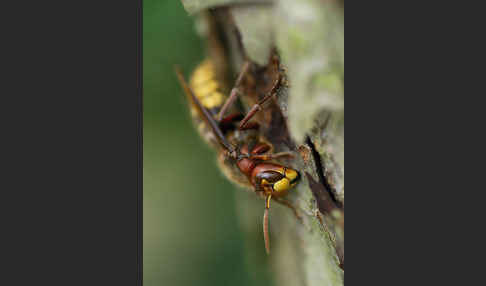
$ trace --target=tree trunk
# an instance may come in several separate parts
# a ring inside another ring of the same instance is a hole
[[[245,84],[252,86],[247,91],[249,95],[244,97],[244,105],[250,106],[261,97],[261,90],[268,90],[268,77],[272,77],[265,68],[271,65],[275,54],[279,55],[286,83],[278,91],[277,100],[260,115],[260,120],[264,123],[263,131],[277,151],[292,150],[298,155],[287,163],[301,172],[302,180],[286,199],[296,207],[303,220],[299,220],[286,208],[274,203],[270,212],[271,262],[273,279],[280,285],[342,285],[344,280],[344,1],[302,0],[253,1],[249,0],[182,0],[186,10],[197,18],[197,27],[200,34],[208,40],[208,55],[228,63],[232,76],[238,73],[244,60],[249,59],[262,69],[253,71],[254,82]],[[263,266],[260,254],[255,252],[254,247],[263,253],[261,238],[261,219],[264,203],[240,192],[237,196],[237,205],[243,227],[247,234],[248,264],[256,274]],[[261,245],[254,245],[253,241],[259,241]]]

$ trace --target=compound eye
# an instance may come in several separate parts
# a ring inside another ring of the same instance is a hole
[[[284,178],[284,176],[278,172],[274,171],[263,171],[265,172],[258,173],[257,178],[258,179],[263,183],[264,181],[267,183],[272,184]]]

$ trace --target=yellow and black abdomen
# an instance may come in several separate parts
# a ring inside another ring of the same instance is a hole
[[[211,60],[205,60],[194,70],[189,83],[191,88],[195,95],[206,109],[215,117],[223,105],[227,97],[224,92],[224,89],[221,83],[217,78],[215,66]],[[206,125],[204,121],[200,118],[196,108],[193,104],[191,107],[191,115],[196,126],[200,134],[209,144],[217,144],[216,139],[210,130]]]
[[[217,79],[216,75],[216,71],[213,63],[209,60],[205,60],[195,69],[190,80],[190,86],[193,91],[195,95],[200,101],[205,108],[215,115],[217,114],[224,103],[226,99],[226,97],[223,92],[221,84]]]

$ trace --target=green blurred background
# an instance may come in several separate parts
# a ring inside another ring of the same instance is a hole
[[[144,285],[268,285],[267,279],[255,276],[250,267],[246,267],[243,235],[240,230],[235,209],[235,189],[221,174],[216,165],[215,152],[205,145],[192,126],[184,97],[173,72],[173,65],[178,63],[187,75],[204,58],[204,45],[195,33],[193,21],[184,10],[180,1],[152,0],[144,0],[143,21],[144,145],[143,143],[144,161],[143,257]]]

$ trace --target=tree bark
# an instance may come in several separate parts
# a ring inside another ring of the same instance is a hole
[[[187,11],[198,19],[197,27],[201,35],[208,39],[208,54],[225,58],[233,75],[238,73],[244,60],[249,59],[261,68],[270,65],[276,49],[288,84],[279,89],[275,105],[264,111],[261,120],[266,123],[263,131],[277,151],[293,150],[298,156],[287,162],[301,172],[302,180],[286,199],[296,207],[303,220],[299,220],[287,209],[274,203],[270,213],[272,275],[277,285],[343,285],[344,281],[344,1],[302,0],[253,1],[249,0],[181,0]],[[247,238],[248,254],[248,265],[257,273],[263,267],[262,256],[251,249],[257,248],[263,253],[261,238],[261,217],[263,213],[263,202],[240,192],[237,196],[237,206]],[[249,107],[262,95],[255,94],[244,102]],[[256,77],[254,86],[266,85]],[[265,71],[255,77],[270,76]],[[222,44],[214,40],[215,36],[222,40]],[[261,246],[254,245],[253,241],[261,242]]]

